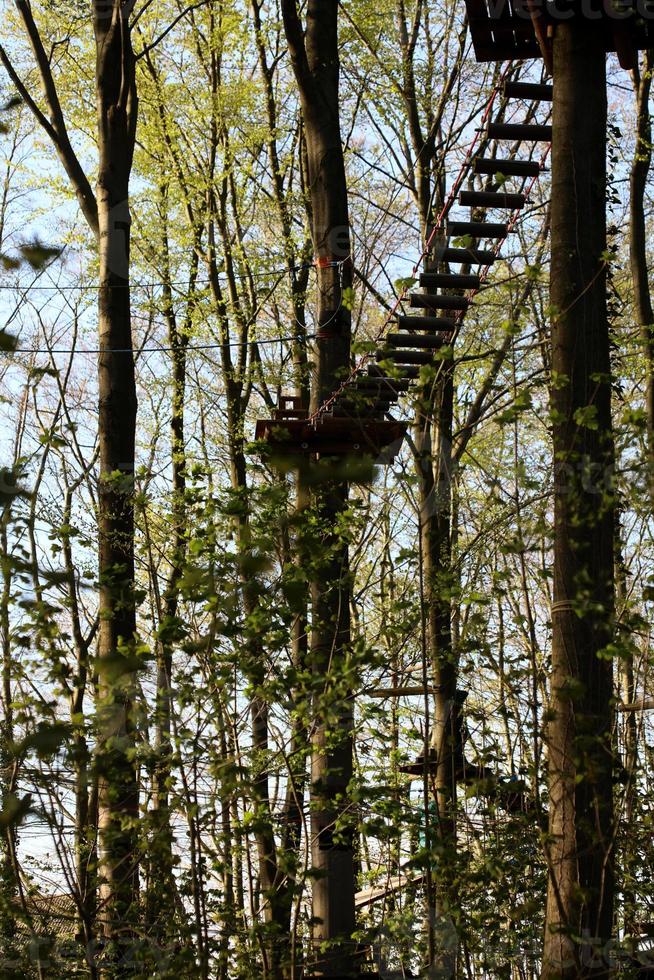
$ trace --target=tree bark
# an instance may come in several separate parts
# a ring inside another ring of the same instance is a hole
[[[99,517],[100,626],[98,640],[99,689],[97,763],[99,774],[99,825],[101,894],[104,901],[100,916],[119,976],[129,971],[119,963],[133,936],[138,897],[138,786],[133,752],[132,689],[135,660],[134,527],[133,494],[136,414],[137,405],[132,347],[129,280],[130,238],[129,183],[134,146],[137,108],[134,61],[126,5],[117,0],[94,0],[93,14],[97,56],[96,69],[99,162],[96,194],[99,236],[98,328],[100,353],[98,357],[100,470],[98,504]]]
[[[337,524],[348,503],[348,485],[341,481],[327,481],[314,491],[312,504],[318,517],[321,539],[317,549],[323,557],[316,564],[311,590],[311,630],[310,653],[316,698],[312,740],[311,799],[312,864],[315,875],[313,889],[313,973],[318,976],[343,977],[358,974],[355,944],[352,939],[355,927],[355,871],[352,829],[342,824],[348,810],[348,792],[353,769],[353,703],[347,692],[338,691],[336,704],[330,702],[350,642],[350,591],[348,547]],[[339,99],[338,5],[331,0],[309,0],[306,11],[306,36],[299,16],[296,0],[283,0],[282,7],[285,29],[299,91],[305,132],[314,253],[316,258],[319,301],[317,351],[311,406],[314,411],[334,390],[350,363],[351,314],[345,299],[353,283],[347,189],[340,124]]]
[[[576,19],[557,25],[554,40],[551,303],[552,307],[552,405],[555,472],[555,505],[551,699],[548,731],[550,811],[548,848],[549,882],[542,977],[548,980],[604,975],[608,968],[602,947],[611,937],[613,900],[612,713],[612,662],[607,650],[614,633],[613,551],[614,516],[609,344],[606,291],[606,67],[601,32],[596,23]]]
[[[431,782],[436,804],[436,817],[431,844],[438,857],[434,875],[434,890],[431,928],[450,936],[449,924],[457,917],[458,903],[455,884],[457,843],[456,811],[458,762],[462,754],[460,739],[461,704],[457,692],[458,662],[452,635],[453,586],[452,564],[452,438],[454,395],[453,363],[441,362],[438,379],[427,386],[422,395],[424,415],[418,409],[417,424],[424,449],[418,460],[420,499],[420,528],[430,676],[434,687],[433,713],[430,742],[437,764]],[[436,945],[432,952],[433,964],[442,976],[455,976],[457,951],[441,949]]]
[[[114,977],[124,975],[126,968],[117,964],[132,938],[138,893],[138,857],[137,846],[138,790],[132,747],[131,693],[136,623],[134,584],[134,534],[133,491],[137,400],[132,349],[129,282],[130,240],[129,185],[135,139],[137,107],[134,58],[131,43],[129,20],[133,4],[112,0],[93,0],[92,12],[96,49],[96,89],[98,136],[98,171],[96,196],[70,142],[51,64],[27,0],[15,0],[43,89],[44,112],[21,79],[1,46],[0,59],[24,101],[56,149],[89,227],[98,240],[99,262],[98,309],[99,354],[98,359],[98,435],[100,454],[98,501],[99,542],[98,547],[99,594],[97,742],[96,769],[98,775],[100,918],[109,947],[104,961]]]
[[[643,70],[634,69],[633,77],[636,100],[636,146],[630,174],[630,224],[629,229],[630,263],[634,292],[634,310],[641,333],[647,368],[646,379],[646,395],[648,487],[650,497],[654,502],[654,318],[647,263],[646,225],[644,199],[652,158],[652,130],[649,105],[654,57],[654,51],[647,51],[644,57]]]

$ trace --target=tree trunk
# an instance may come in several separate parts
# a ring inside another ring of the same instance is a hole
[[[136,414],[137,406],[131,332],[129,277],[130,239],[129,184],[135,133],[137,106],[133,55],[125,6],[117,0],[96,0],[93,10],[97,52],[96,79],[97,86],[99,162],[97,188],[99,239],[99,274],[98,319],[100,353],[98,358],[100,475],[99,484],[99,539],[100,621],[98,644],[99,693],[97,763],[100,777],[99,792],[100,875],[103,904],[100,916],[116,962],[132,939],[138,896],[138,786],[133,752],[132,687],[135,662],[134,527],[133,494]],[[129,969],[117,965],[118,975]]]
[[[554,40],[551,303],[552,307],[552,405],[555,472],[555,515],[551,699],[547,739],[549,754],[550,814],[548,853],[549,874],[543,978],[564,980],[606,973],[607,964],[601,948],[611,937],[613,900],[612,713],[612,662],[606,650],[614,635],[613,543],[614,517],[609,345],[606,293],[606,67],[600,25],[576,19],[557,25]]]
[[[636,98],[636,143],[630,178],[630,222],[629,235],[631,272],[634,292],[634,312],[641,333],[646,365],[645,405],[647,424],[647,484],[650,506],[654,505],[654,314],[649,279],[645,209],[645,195],[652,162],[652,130],[649,104],[654,63],[654,49],[644,53],[642,67],[634,70],[633,81]],[[626,935],[633,935],[636,927],[636,908],[633,881],[638,864],[638,855],[631,841],[631,837],[637,793],[638,737],[636,712],[626,712],[623,720],[624,762],[628,781],[625,788],[623,819],[623,859],[621,863],[623,878],[623,923]],[[623,702],[630,704],[635,701],[634,645],[627,637],[620,663],[620,691]],[[619,590],[627,607],[626,571],[622,557],[620,520],[616,520],[616,547]],[[628,609],[624,608],[623,618],[628,619]]]
[[[15,760],[12,751],[14,737],[12,665],[12,654],[10,610],[13,578],[8,532],[11,520],[11,497],[4,504],[0,520],[0,557],[2,565],[2,582],[0,594],[0,642],[2,646],[2,690],[0,696],[2,715],[0,719],[0,799],[4,807],[14,784],[13,773]],[[0,837],[0,948],[7,963],[18,955],[15,932],[15,912],[13,906],[19,895],[13,858],[16,847],[16,829],[10,821],[3,828]],[[17,977],[19,973],[11,971],[9,977]]]
[[[453,579],[451,565],[452,511],[452,436],[454,385],[452,362],[440,362],[438,378],[427,385],[421,396],[422,413],[418,411],[417,422],[423,450],[418,460],[420,499],[420,529],[430,677],[435,688],[430,743],[437,765],[431,782],[436,804],[436,821],[431,838],[433,853],[438,855],[437,864],[433,869],[434,889],[432,899],[434,907],[429,910],[430,928],[433,932],[432,966],[444,977],[454,976],[456,971],[456,951],[451,948],[452,923],[460,903],[457,899],[455,881],[457,842],[456,814],[457,796],[457,772],[462,752],[459,735],[461,706],[457,693],[458,663],[452,640]],[[444,947],[439,940],[439,934],[446,940]]]
[[[629,230],[630,262],[634,293],[635,315],[640,328],[647,366],[646,385],[646,394],[648,486],[650,497],[654,502],[654,319],[647,263],[646,226],[644,199],[652,157],[652,131],[649,106],[651,86],[651,74],[654,67],[654,51],[649,51],[645,54],[642,74],[637,68],[634,72],[634,85],[636,96],[636,143],[630,178],[630,226]]]
[[[313,889],[313,970],[317,976],[350,977],[358,972],[355,944],[352,939],[355,927],[355,873],[352,829],[343,824],[353,768],[353,703],[347,692],[332,693],[348,649],[350,637],[350,590],[348,546],[337,524],[348,503],[348,485],[342,481],[327,481],[315,490],[312,503],[319,521],[321,540],[316,550],[323,557],[317,562],[311,588],[311,632],[310,653],[316,698],[312,740],[311,797],[312,864],[315,874]],[[346,301],[352,282],[348,203],[339,109],[338,7],[332,0],[308,0],[305,37],[295,0],[283,0],[282,8],[287,39],[300,94],[306,143],[313,241],[316,259],[319,300],[317,351],[311,406],[314,411],[334,390],[349,367],[351,316]]]

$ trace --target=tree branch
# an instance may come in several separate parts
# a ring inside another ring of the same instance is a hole
[[[75,192],[82,212],[95,236],[98,234],[97,206],[93,190],[69,140],[66,124],[48,59],[37,27],[32,16],[30,5],[24,0],[16,0],[16,5],[24,25],[34,56],[43,88],[50,119],[41,111],[21,80],[10,61],[4,49],[0,47],[0,59],[21,97],[25,102],[39,124],[49,136],[58,154]]]
[[[307,80],[310,74],[304,39],[304,33],[298,11],[296,0],[281,0],[282,14],[290,54],[299,77]]]
[[[146,55],[161,43],[165,38],[184,17],[195,10],[207,5],[211,0],[199,0],[199,2],[190,5],[185,8],[179,14],[151,44],[147,45],[135,56],[136,62]]]

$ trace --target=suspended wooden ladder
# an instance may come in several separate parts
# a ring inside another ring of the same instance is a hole
[[[391,411],[421,381],[430,377],[422,368],[435,369],[460,330],[466,314],[500,254],[501,246],[513,230],[550,153],[551,125],[530,121],[541,103],[551,103],[552,89],[550,85],[508,80],[516,67],[510,64],[490,98],[480,127],[422,254],[414,268],[411,282],[418,282],[425,292],[402,293],[379,334],[376,352],[364,356],[346,379],[312,416],[293,396],[283,396],[274,418],[258,421],[255,438],[268,444],[273,455],[370,456],[378,463],[389,463],[400,449],[408,424],[392,418]],[[505,108],[514,100],[530,105],[524,122],[518,123],[492,119],[493,108],[502,94]],[[458,271],[420,272],[425,257],[440,268],[458,267]],[[484,181],[484,190],[463,190],[464,183],[474,177]],[[452,217],[456,204],[470,211],[470,218]],[[539,160],[531,158],[539,144],[543,147]],[[496,146],[496,155],[485,155],[485,147]],[[510,149],[503,153],[500,148],[509,143]],[[477,272],[462,271],[476,266]],[[416,313],[404,312],[406,305]]]
[[[408,424],[393,419],[389,413],[420,379],[422,367],[436,367],[445,347],[453,342],[475,295],[479,292],[543,169],[551,139],[551,126],[531,121],[535,107],[552,101],[552,86],[511,80],[517,60],[542,58],[550,75],[552,70],[552,39],[557,21],[579,7],[577,0],[465,0],[471,35],[478,62],[510,61],[487,106],[482,128],[471,147],[414,272],[425,291],[401,295],[379,336],[380,345],[373,356],[365,356],[346,380],[312,415],[293,397],[283,397],[274,418],[258,421],[255,435],[279,455],[368,455],[378,462],[390,462],[400,449]],[[654,0],[587,0],[583,15],[601,23],[606,51],[616,51],[623,68],[634,68],[639,50],[654,47]],[[522,123],[490,118],[498,96],[532,104]],[[463,190],[463,184],[470,177],[486,178],[484,190]],[[484,156],[485,146],[512,143],[510,152]],[[451,213],[455,203],[471,211],[469,220],[452,219]],[[420,272],[424,260],[447,271]],[[537,144],[544,144],[541,161],[531,158]],[[409,308],[418,312],[408,315],[403,308],[408,299]],[[522,148],[530,148],[526,158],[519,153]],[[501,211],[504,220],[495,220]]]
[[[312,415],[293,397],[283,397],[274,419],[258,421],[255,435],[279,455],[370,455],[378,462],[390,462],[399,450],[409,424],[392,419],[389,412],[420,382],[422,368],[437,368],[444,348],[452,344],[473,301],[499,257],[502,244],[512,232],[549,155],[552,131],[547,121],[533,122],[533,115],[540,105],[551,103],[553,92],[551,85],[511,80],[520,60],[542,58],[550,75],[552,68],[551,38],[557,21],[545,0],[465,0],[477,61],[510,61],[489,100],[482,124],[413,273],[424,292],[402,293],[383,327],[375,355],[366,355],[342,384]],[[638,50],[654,47],[654,0],[620,0],[609,15],[600,0],[593,0],[602,10],[605,50],[616,52],[623,68],[636,66]],[[409,881],[403,868],[384,885],[367,889],[357,894],[356,906],[365,907],[405,888]],[[510,104],[514,100],[530,104],[522,123],[508,122],[491,116],[499,94]],[[463,190],[464,182],[475,177],[485,179],[483,189]],[[468,221],[451,216],[454,205],[471,209]],[[420,272],[425,259],[448,271]],[[624,706],[623,711],[648,708],[650,703]],[[406,301],[415,314],[405,313]],[[488,145],[498,148],[485,156]],[[533,156],[541,146],[540,160]],[[412,774],[416,766],[404,767]],[[508,141],[511,150],[501,150]]]

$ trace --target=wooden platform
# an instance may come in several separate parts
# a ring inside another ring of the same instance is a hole
[[[375,462],[390,463],[399,452],[409,424],[371,415],[359,417],[355,414],[338,416],[331,413],[322,413],[317,417],[310,417],[306,408],[297,397],[282,395],[274,419],[261,419],[256,422],[255,439],[267,443],[273,455],[286,457],[290,456],[371,457]]]
[[[409,424],[402,422],[370,419],[324,418],[317,425],[307,419],[284,419],[258,420],[256,427],[255,438],[268,444],[274,453],[283,455],[360,456],[369,456],[376,460],[382,456],[384,464],[393,460],[400,449]]]
[[[544,58],[549,69],[551,65],[551,35],[557,20],[545,0],[465,0],[476,58],[481,62]],[[635,66],[638,50],[654,47],[654,3],[650,0],[622,0],[619,13],[606,13],[612,0],[588,0],[588,8],[602,15],[605,48],[607,52],[617,52],[622,67],[629,69]]]

